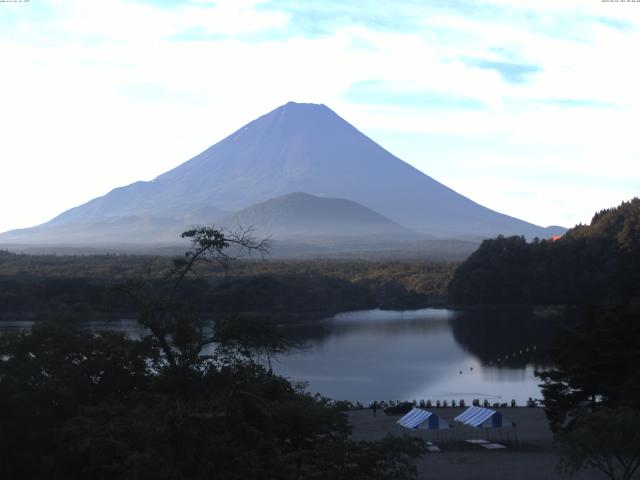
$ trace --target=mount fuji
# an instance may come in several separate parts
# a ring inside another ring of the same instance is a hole
[[[152,243],[171,242],[184,229],[195,224],[209,223],[224,224],[241,218],[252,219],[261,225],[259,233],[281,237],[304,233],[326,237],[382,235],[433,238],[479,239],[503,234],[545,238],[566,231],[561,227],[541,227],[487,208],[456,192],[391,154],[324,105],[290,102],[256,119],[188,161],[148,182],[136,182],[64,212],[48,222],[35,227],[7,232],[0,235],[0,244],[101,245],[112,243]],[[304,200],[304,209],[295,204]],[[269,232],[269,225],[278,227]]]

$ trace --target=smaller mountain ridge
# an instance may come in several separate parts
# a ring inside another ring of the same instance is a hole
[[[404,239],[417,238],[419,235],[378,213],[356,202],[340,198],[321,197],[301,192],[295,192],[270,199],[253,205],[223,219],[220,224],[229,229],[252,226],[257,235],[266,235],[281,239],[306,238],[389,237]]]

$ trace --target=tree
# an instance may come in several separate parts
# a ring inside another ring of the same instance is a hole
[[[235,315],[223,318],[216,321],[213,339],[226,354],[236,353],[245,358],[266,359],[269,371],[272,372],[271,358],[279,354],[283,354],[300,345],[282,333],[275,324],[273,318],[263,315]]]
[[[225,252],[231,246],[264,252],[264,244],[244,235],[230,237],[214,228],[204,227],[183,234],[192,240],[192,248],[163,278],[132,281],[126,286],[140,307],[140,322],[150,333],[137,340],[115,333],[91,333],[77,320],[56,319],[34,326],[31,332],[0,337],[0,479],[48,478],[53,480],[172,479],[206,480],[273,479],[277,480],[387,478],[402,480],[415,478],[414,460],[426,451],[421,439],[388,439],[378,442],[356,442],[350,439],[350,427],[344,414],[321,399],[317,399],[266,368],[259,361],[260,355],[282,352],[289,344],[262,319],[234,324],[231,318],[208,330],[183,285],[200,259],[226,264],[233,257]],[[202,355],[203,347],[216,340],[212,355]]]
[[[543,379],[542,389],[545,400],[545,410],[555,437],[562,449],[562,457],[559,468],[565,472],[574,473],[583,468],[596,468],[613,480],[629,480],[640,465],[640,375],[637,367],[640,360],[640,315],[635,311],[619,308],[594,308],[573,310],[563,326],[556,334],[551,353],[555,369],[537,374]]]
[[[536,373],[543,381],[542,390],[545,400],[545,410],[553,431],[560,431],[571,427],[571,421],[585,412],[602,407],[616,408],[621,407],[640,409],[640,372],[638,368],[640,361],[640,314],[623,308],[580,308],[568,311],[562,326],[556,331],[550,353],[554,366],[552,370]]]
[[[589,305],[600,304],[640,306],[640,198],[635,198],[615,208],[599,212],[594,216],[590,225],[579,225],[569,230],[559,239],[527,243],[523,237],[501,237],[483,241],[479,248],[457,269],[448,287],[451,302],[458,304],[513,305],[542,305],[546,304]]]
[[[578,418],[571,430],[560,434],[557,438],[561,448],[562,455],[559,470],[569,473],[575,473],[584,468],[590,468],[598,470],[612,480],[630,480],[640,467],[640,412],[628,409],[603,409],[598,411],[585,414]]]
[[[380,441],[364,441],[358,442],[342,441],[320,444],[314,454],[314,461],[310,466],[305,474],[304,478],[314,480],[400,480],[414,477],[417,473],[414,460],[425,453],[425,445],[421,439],[409,436],[399,437],[388,435]]]
[[[264,256],[268,251],[268,240],[257,240],[250,229],[226,232],[211,226],[193,228],[183,233],[180,237],[190,239],[191,247],[182,258],[174,258],[173,267],[159,280],[149,278],[143,281],[139,279],[132,280],[122,287],[130,296],[138,307],[140,324],[149,331],[158,342],[168,366],[175,375],[197,363],[203,348],[214,341],[213,336],[207,333],[205,323],[199,314],[196,304],[183,287],[184,282],[190,274],[194,274],[198,262],[218,263],[227,269],[238,254],[256,252]],[[235,250],[231,254],[227,252],[229,248]]]
[[[152,379],[151,369],[159,354],[151,342],[129,340],[121,332],[102,332],[95,334],[83,329],[78,319],[70,317],[56,317],[51,320],[35,324],[30,331],[0,336],[0,477],[8,479],[41,478],[48,469],[53,471],[47,478],[57,478],[55,472],[62,461],[60,454],[62,432],[69,420],[82,416],[84,411],[106,405],[127,405],[142,392],[148,390]]]

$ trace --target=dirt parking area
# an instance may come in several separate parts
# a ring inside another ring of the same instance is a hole
[[[501,479],[520,480],[574,479],[579,480],[593,480],[605,478],[596,471],[585,471],[573,476],[562,475],[555,470],[559,457],[553,445],[553,436],[548,426],[544,411],[540,408],[498,408],[504,417],[516,423],[515,429],[476,429],[455,424],[453,429],[445,431],[408,430],[397,424],[400,415],[387,416],[379,410],[374,418],[371,410],[362,410],[349,412],[349,420],[353,427],[352,438],[362,440],[368,440],[381,438],[388,434],[418,436],[437,445],[442,451],[424,455],[417,463],[419,480],[497,480]],[[490,451],[464,441],[468,439],[484,439],[505,445],[508,448]],[[453,424],[453,418],[464,410],[460,408],[434,408],[430,410]]]

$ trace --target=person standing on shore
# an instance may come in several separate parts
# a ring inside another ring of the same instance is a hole
[[[377,416],[378,402],[376,401],[374,401],[372,405],[373,416],[375,417]]]

